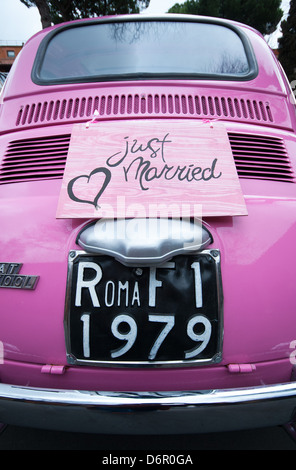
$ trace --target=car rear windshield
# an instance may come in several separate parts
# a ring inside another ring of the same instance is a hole
[[[254,68],[250,56],[250,51],[246,39],[234,29],[224,25],[214,23],[182,21],[150,21],[92,22],[82,24],[78,26],[62,28],[49,35],[43,44],[36,60],[33,76],[36,82],[51,83],[110,80],[120,80],[133,77],[138,78],[199,76],[204,77],[244,79],[249,77]]]

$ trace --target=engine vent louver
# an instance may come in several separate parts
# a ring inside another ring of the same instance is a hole
[[[0,167],[0,184],[36,180],[63,178],[64,170],[68,152],[70,140],[70,135],[62,135],[12,141],[8,146],[2,163]]]
[[[94,96],[46,101],[24,105],[19,109],[16,120],[16,126],[36,125],[42,123],[59,122],[88,119],[97,111],[102,118],[128,116],[161,116],[165,115],[202,117],[209,118],[236,120],[250,120],[255,122],[268,123],[274,122],[269,103],[259,100],[207,95],[179,94],[151,94],[131,94]]]
[[[230,133],[228,134],[238,174],[240,178],[246,178],[270,180],[291,182],[295,181],[293,170],[290,163],[284,143],[282,139],[264,136],[243,134]]]
[[[38,138],[16,140],[9,143],[0,168],[0,184],[14,183],[25,181],[59,179],[63,177],[71,136],[68,134]],[[271,180],[276,181],[295,182],[295,178],[283,140],[279,138],[250,134],[228,133],[229,138],[238,174],[240,178]]]

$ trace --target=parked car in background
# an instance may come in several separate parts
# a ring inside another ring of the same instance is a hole
[[[1,90],[3,86],[7,76],[7,73],[5,72],[0,72],[0,90]]]
[[[163,434],[209,432],[280,425],[295,426],[296,393],[296,280],[294,247],[296,236],[296,132],[295,105],[288,82],[272,51],[259,33],[247,26],[230,21],[186,15],[166,15],[159,17],[132,15],[74,21],[40,31],[25,44],[9,74],[0,102],[0,417],[2,423],[82,432]]]

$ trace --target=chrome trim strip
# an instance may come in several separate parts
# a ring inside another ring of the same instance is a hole
[[[190,432],[208,432],[250,428],[260,426],[271,426],[285,424],[295,419],[296,401],[296,382],[249,388],[175,392],[104,392],[77,390],[42,389],[5,384],[0,384],[0,421],[10,424],[74,431],[131,434],[139,432],[146,434],[174,434]]]

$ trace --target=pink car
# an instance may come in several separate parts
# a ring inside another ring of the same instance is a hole
[[[43,30],[26,43],[9,74],[0,97],[0,421],[4,423],[63,430],[110,433],[195,433],[283,425],[295,432],[296,389],[296,255],[294,251],[296,236],[296,121],[294,95],[276,58],[260,34],[245,25],[211,18],[171,15],[156,18],[142,15],[81,20]]]

